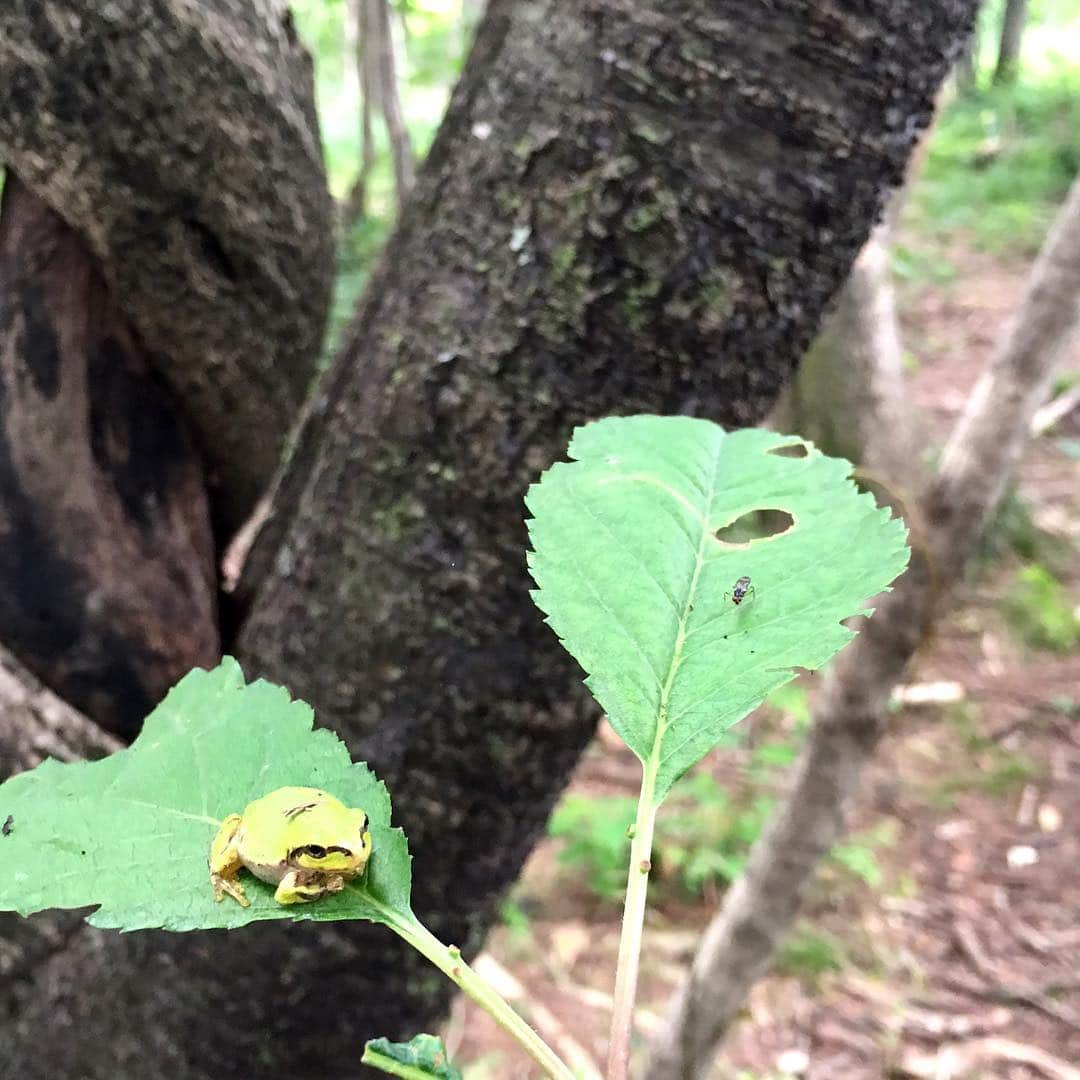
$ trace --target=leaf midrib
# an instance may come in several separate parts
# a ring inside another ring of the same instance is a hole
[[[655,735],[648,766],[655,773],[661,761],[660,753],[664,737],[668,729],[667,711],[671,692],[683,658],[682,649],[686,639],[687,624],[697,590],[699,579],[706,560],[705,555],[707,544],[711,534],[709,526],[711,508],[715,499],[723,442],[722,436],[716,443],[713,467],[703,513],[697,518],[701,531],[695,558],[695,565],[681,614],[666,678],[661,688]]]

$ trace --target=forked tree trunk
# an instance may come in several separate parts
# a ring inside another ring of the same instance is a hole
[[[534,4],[494,3],[411,203],[302,435],[248,569],[246,591],[254,603],[239,645],[245,663],[287,681],[386,778],[415,853],[416,909],[445,937],[475,951],[503,890],[516,875],[592,726],[576,673],[528,600],[522,496],[529,481],[562,451],[573,424],[614,411],[694,412],[741,424],[762,416],[869,228],[889,184],[898,180],[917,125],[900,122],[900,113],[923,121],[971,16],[971,5],[887,4],[824,14],[816,4],[736,4],[721,16],[706,2],[585,5],[551,0]],[[358,972],[337,984],[366,1030],[405,1034],[433,1005],[424,964],[377,930],[359,928],[347,938],[393,979],[376,1002]],[[883,56],[875,19],[906,27]]]
[[[376,107],[382,113],[389,141],[398,209],[402,208],[414,184],[415,166],[411,138],[404,120],[389,0],[348,0],[346,14],[349,33],[356,45],[348,67],[357,81],[361,104],[361,158],[358,173],[347,199],[343,217],[349,226],[366,212],[367,186],[375,161],[372,125],[372,114]]]
[[[808,0],[736,1],[720,12],[710,0],[496,1],[488,14],[439,136],[341,356],[314,401],[246,576],[243,598],[251,609],[239,646],[249,672],[279,679],[308,699],[387,780],[415,851],[416,909],[440,933],[474,952],[505,888],[516,875],[594,724],[575,671],[528,600],[522,498],[526,484],[563,449],[573,424],[614,411],[694,412],[741,424],[762,416],[869,231],[972,15],[970,0],[879,0],[824,9]],[[17,1016],[1,1049],[8,1073],[28,1077],[123,1073],[173,1078],[347,1074],[365,1036],[411,1034],[438,1016],[450,984],[378,927],[264,925],[231,935],[77,935],[19,990]]]
[[[1045,399],[1048,383],[1080,325],[1080,184],[1077,180],[1036,263],[1017,314],[982,375],[944,451],[940,465],[913,511],[912,565],[890,592],[875,599],[875,613],[827,672],[807,743],[794,767],[791,787],[753,849],[744,874],[728,892],[721,910],[706,930],[690,975],[674,999],[646,1074],[649,1080],[702,1080],[710,1074],[715,1048],[790,927],[821,859],[842,835],[845,816],[864,769],[885,730],[890,695],[929,627],[949,586],[961,578],[967,562],[1023,448],[1032,415]]]

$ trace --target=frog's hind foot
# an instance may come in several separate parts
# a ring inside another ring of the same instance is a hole
[[[211,881],[214,891],[215,902],[220,902],[224,897],[226,893],[238,902],[242,907],[246,908],[250,906],[250,902],[244,892],[243,888],[237,880],[218,873],[211,873]]]

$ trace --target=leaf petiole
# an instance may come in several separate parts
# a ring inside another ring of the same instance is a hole
[[[505,1031],[514,1038],[552,1080],[575,1080],[574,1073],[493,987],[466,962],[457,947],[444,945],[413,916],[408,920],[388,907],[383,910],[386,925],[443,972],[468,996],[488,1012]]]
[[[645,763],[636,818],[628,833],[631,837],[630,862],[616,974],[612,1023],[610,1031],[606,1078],[610,1080],[625,1080],[628,1070],[641,945],[655,822],[658,807],[655,797],[658,756],[655,752]]]

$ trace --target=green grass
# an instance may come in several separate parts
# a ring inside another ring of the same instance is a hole
[[[777,952],[774,968],[777,973],[798,978],[813,988],[817,987],[825,975],[843,969],[846,959],[846,952],[842,943],[832,935],[804,928],[800,928],[793,931],[783,942]]]
[[[1003,611],[1011,630],[1029,647],[1064,653],[1080,647],[1080,620],[1076,613],[1076,607],[1067,594],[1062,584],[1046,567],[1037,563],[1022,567],[1004,598]]]
[[[978,557],[981,569],[991,569],[1010,553],[1026,563],[1041,564],[1052,575],[1065,575],[1076,559],[1076,547],[1067,539],[1051,533],[1039,526],[1035,520],[1030,503],[1018,493],[1015,484],[1010,484],[987,523],[979,544]]]
[[[392,226],[392,218],[388,216],[373,216],[359,220],[348,234],[341,239],[338,249],[338,267],[328,324],[326,343],[324,349],[324,364],[329,360],[339,343],[343,332],[355,312],[357,302],[368,280]]]
[[[1024,73],[1014,85],[981,89],[946,106],[933,132],[925,164],[913,187],[909,216],[918,233],[935,247],[959,233],[980,248],[997,254],[1030,256],[1036,252],[1080,164],[1080,66],[1061,64],[1036,77]],[[941,281],[949,276],[939,257],[927,252],[907,253],[900,260],[901,271],[929,273]]]
[[[798,742],[783,738],[766,741],[751,752],[745,783],[737,793],[728,792],[710,773],[692,773],[679,781],[657,819],[653,858],[655,873],[649,887],[655,899],[694,900],[712,889],[726,887],[741,873],[751,849],[768,820],[775,802],[771,792],[778,782],[780,772],[791,764],[797,753]],[[562,841],[559,860],[584,880],[589,891],[603,902],[620,902],[625,887],[630,843],[626,830],[635,817],[636,800],[623,796],[587,796],[571,793],[564,798],[549,821],[549,835]],[[848,837],[835,847],[824,865],[831,887],[845,888],[856,882],[873,889],[881,888],[885,875],[876,852],[895,843],[895,822],[886,821],[868,830]],[[799,700],[792,695],[790,702],[798,708]]]
[[[653,892],[673,892],[683,898],[696,897],[707,885],[728,883],[740,874],[748,854],[772,808],[773,798],[763,794],[735,801],[709,773],[695,773],[679,781],[657,821],[653,860],[656,873],[651,884]],[[560,803],[549,824],[549,835],[564,841],[558,859],[584,877],[589,891],[602,901],[619,901],[625,889],[630,842],[626,830],[635,817],[636,799],[619,796],[593,797],[571,794]]]

